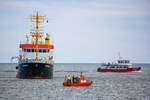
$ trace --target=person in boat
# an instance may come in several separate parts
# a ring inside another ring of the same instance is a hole
[[[74,77],[74,74],[72,80],[73,84],[77,84],[78,82],[78,77]]]
[[[74,83],[74,74],[72,77],[72,83]]]
[[[79,78],[83,78],[83,75],[81,71],[80,74]]]
[[[75,82],[75,80],[74,82],[75,78],[73,74],[72,81],[74,84]]]
[[[67,76],[65,74],[65,81],[67,81]]]
[[[69,74],[68,77],[68,82],[71,83],[71,78]]]
[[[81,79],[84,79],[83,73],[81,72],[80,71],[80,76],[77,78]]]

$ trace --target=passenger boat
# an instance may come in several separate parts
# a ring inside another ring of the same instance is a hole
[[[99,72],[126,72],[139,71],[141,70],[141,67],[133,67],[133,65],[131,64],[129,60],[121,60],[123,59],[117,61],[119,62],[117,63],[112,64],[114,63],[110,64],[112,63],[104,64],[102,64],[101,67],[100,67],[96,70]]]
[[[18,64],[16,68],[18,71],[17,75],[16,76],[17,78],[26,79],[32,79],[30,78],[39,79],[49,79],[53,78],[53,51],[54,47],[51,43],[50,45],[50,36],[47,32],[45,39],[44,38],[45,42],[43,42],[43,40],[44,32],[40,30],[40,27],[42,23],[43,25],[46,20],[47,22],[47,20],[46,16],[40,16],[37,11],[36,15],[34,15],[30,16],[31,22],[32,22],[34,27],[30,33],[26,38],[27,38],[26,43],[20,44],[20,48],[19,55],[18,60],[19,58]],[[31,41],[29,40],[30,38],[31,40]]]
[[[79,77],[74,77],[71,79],[66,79],[66,78],[65,76],[65,81],[63,82],[63,86],[76,86],[74,87],[82,86],[80,87],[87,86],[91,86],[92,82],[92,81],[87,78],[84,78],[84,77],[81,72]]]

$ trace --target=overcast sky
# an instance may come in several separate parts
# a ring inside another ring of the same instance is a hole
[[[42,15],[46,15],[49,21],[45,26],[44,31],[50,33],[55,47],[54,52],[54,61],[57,63],[72,63],[70,62],[77,63],[75,62],[84,63],[93,63],[110,62],[114,61],[118,59],[118,51],[123,58],[131,60],[134,63],[150,63],[150,4],[150,0],[0,0],[0,42],[1,46],[0,51],[0,62],[10,62],[10,58],[13,56],[18,56],[19,48],[19,43],[25,41],[26,34],[29,34],[31,27],[30,29],[31,22],[30,24],[29,16],[33,14],[37,11]]]

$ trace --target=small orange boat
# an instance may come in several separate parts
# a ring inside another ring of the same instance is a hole
[[[91,81],[87,78],[83,78],[85,77],[81,74],[83,73],[81,72],[79,77],[72,77],[72,79],[66,79],[66,78],[65,76],[65,81],[63,82],[63,86],[77,86],[75,87],[82,86],[91,86],[92,82],[93,81]]]

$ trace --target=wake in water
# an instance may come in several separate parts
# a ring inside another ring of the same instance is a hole
[[[143,72],[141,70],[139,71],[133,71],[136,72]]]

